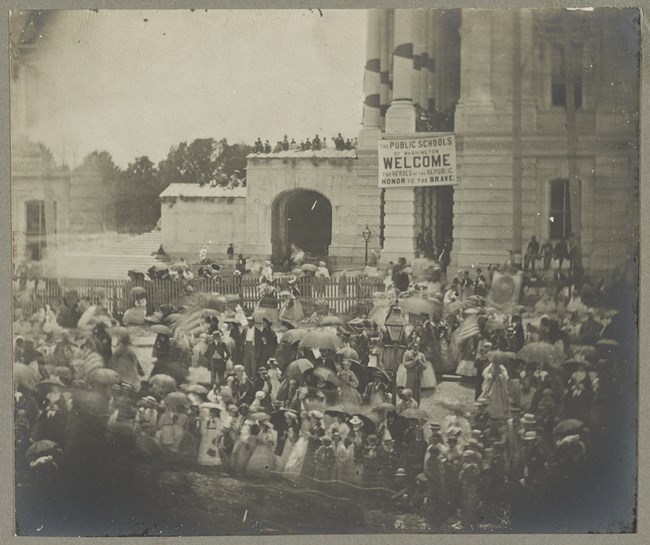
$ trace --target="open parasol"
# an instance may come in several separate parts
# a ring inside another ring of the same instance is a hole
[[[330,327],[343,325],[343,324],[342,320],[338,317],[333,315],[330,315],[323,317],[319,324],[320,327],[323,327],[330,326]]]
[[[297,328],[299,329],[293,329],[289,330],[282,335],[280,342],[284,342],[290,344],[297,342],[302,341],[303,338],[309,334],[309,330]]]
[[[172,392],[167,394],[164,398],[164,402],[167,406],[186,407],[191,404],[190,399],[184,393],[180,392]]]
[[[146,292],[145,288],[138,286],[131,288],[130,292],[129,292],[131,296],[136,297],[136,298],[141,296],[146,295],[147,292]]]
[[[314,272],[318,271],[317,270],[317,266],[312,264],[307,263],[305,264],[304,264],[300,267],[301,271]]]
[[[581,431],[586,427],[585,423],[579,420],[575,419],[568,419],[564,420],[557,424],[553,430],[553,434],[557,436],[562,436],[571,435],[577,433]]]
[[[415,419],[420,421],[424,421],[428,420],[429,416],[427,412],[421,409],[417,408],[411,408],[407,409],[400,413],[400,416],[407,419]]]
[[[356,350],[349,347],[345,347],[337,352],[337,356],[344,360],[352,360],[359,361],[359,356]]]
[[[32,368],[27,365],[20,363],[16,363],[13,368],[14,382],[16,388],[21,386],[29,388],[33,387],[37,383],[38,379],[37,375]]]
[[[304,373],[308,370],[314,368],[314,365],[308,360],[304,358],[301,358],[290,363],[285,370],[285,374],[287,378],[297,380],[301,383]]]
[[[491,361],[497,365],[509,366],[511,364],[517,359],[517,353],[497,350],[495,351],[488,352],[488,357]]]
[[[27,449],[26,454],[27,458],[34,459],[57,448],[60,446],[55,442],[50,440],[41,440],[34,443]]]
[[[456,300],[444,306],[443,313],[444,317],[456,314],[461,311],[465,308],[465,304],[461,301]]]
[[[321,381],[332,384],[337,385],[339,384],[339,380],[335,373],[331,370],[324,366],[320,366],[313,369],[312,373],[314,377],[316,377]]]
[[[378,413],[396,412],[396,408],[393,404],[385,402],[384,402],[372,408],[371,412]]]
[[[351,414],[344,406],[339,404],[340,405],[334,405],[324,410],[324,414],[328,416],[335,417],[348,418]]]
[[[173,392],[177,390],[177,384],[175,379],[168,375],[164,374],[157,374],[150,377],[148,381],[150,386],[155,388],[162,394]]]
[[[168,327],[164,325],[160,324],[156,324],[150,328],[151,331],[155,333],[163,335],[170,336],[172,335],[172,330]]]
[[[517,355],[518,358],[528,363],[537,363],[545,365],[549,365],[557,369],[566,358],[563,350],[555,345],[545,342],[532,342],[524,346]]]
[[[342,348],[343,345],[341,339],[334,333],[324,330],[314,330],[307,334],[300,342],[299,347],[302,348],[313,348],[321,350],[325,349],[330,350],[335,352]]]
[[[390,384],[391,380],[387,373],[381,369],[377,367],[373,368],[368,368],[371,369],[371,375],[373,378],[376,377],[380,377],[381,381],[385,384]]]
[[[399,305],[403,312],[411,314],[425,314],[432,316],[436,311],[436,305],[431,301],[417,297],[412,296],[405,298],[399,300]]]
[[[189,394],[190,393],[196,394],[203,395],[207,394],[209,390],[204,386],[200,384],[190,384],[184,388],[184,391]]]
[[[351,415],[350,419],[356,417],[363,421],[363,426],[365,431],[369,434],[373,433],[375,430],[378,423],[367,415],[357,413],[352,415]]]
[[[178,261],[174,263],[169,267],[169,269],[181,273],[190,270],[189,266],[186,262],[182,261]]]
[[[91,372],[87,379],[87,383],[92,387],[99,386],[110,386],[119,384],[121,381],[119,374],[115,371],[111,369],[104,368],[100,368]]]

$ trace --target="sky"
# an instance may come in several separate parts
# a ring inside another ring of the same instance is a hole
[[[274,143],[286,133],[298,141],[319,134],[328,138],[340,132],[347,137],[357,136],[362,120],[366,16],[363,10],[322,10],[322,17],[318,10],[220,10],[98,11],[59,12],[40,40],[42,62],[38,65],[38,88],[30,100],[38,103],[38,115],[30,136],[48,146],[58,161],[74,167],[89,151],[108,150],[118,165],[124,167],[136,157],[146,155],[155,162],[162,160],[175,143],[209,137],[252,143],[258,136]]]

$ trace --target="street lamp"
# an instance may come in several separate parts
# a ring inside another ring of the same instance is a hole
[[[401,342],[407,323],[406,319],[405,319],[399,306],[395,305],[392,308],[385,322],[386,332],[391,344],[398,344]]]
[[[367,267],[368,263],[368,243],[372,233],[369,228],[368,224],[366,224],[365,228],[362,232],[362,236],[365,242],[365,264]]]
[[[397,404],[396,379],[397,370],[402,360],[405,350],[401,343],[404,335],[407,322],[403,315],[399,306],[396,303],[391,309],[384,323],[386,330],[386,338],[384,342],[381,359],[381,365],[391,379],[391,391],[393,404]]]

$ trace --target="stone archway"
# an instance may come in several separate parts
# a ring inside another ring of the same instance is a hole
[[[272,232],[271,239],[273,256],[277,258],[284,258],[289,256],[291,252],[291,244],[314,256],[327,256],[332,238],[332,205],[328,198],[318,192],[312,190],[298,189],[284,192],[277,196],[272,205]]]

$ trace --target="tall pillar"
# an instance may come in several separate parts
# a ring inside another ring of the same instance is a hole
[[[393,80],[393,93],[391,103],[386,115],[386,132],[390,135],[411,134],[415,133],[415,109],[412,102],[413,62],[412,21],[415,10],[396,9],[394,17]],[[416,192],[411,186],[406,188],[387,188],[385,192],[384,207],[384,244],[381,256],[382,263],[396,262],[399,257],[414,258],[417,225]]]
[[[396,9],[394,17],[393,79],[393,93],[391,103],[386,116],[386,132],[396,134],[407,134],[415,132],[415,111],[412,100],[413,96],[412,92],[413,52],[412,29],[413,10],[405,9]]]
[[[413,55],[412,88],[413,104],[422,106],[422,101],[420,83],[423,50],[422,37],[423,28],[422,21],[423,10],[417,9],[413,10],[412,23]]]
[[[380,38],[381,34],[380,23],[380,10],[369,9],[367,13],[367,37],[366,60],[364,79],[364,90],[365,96],[363,112],[363,127],[359,135],[359,150],[376,150],[377,142],[381,135],[380,118]]]
[[[389,104],[390,68],[390,54],[389,29],[389,11],[386,9],[382,9],[380,15],[380,115],[383,128],[385,121],[385,117]]]
[[[420,36],[420,76],[419,80],[420,84],[420,104],[424,111],[428,111],[428,84],[429,62],[429,54],[428,50],[429,44],[429,35],[430,31],[429,16],[430,10],[421,10],[419,17],[421,21]]]
[[[461,25],[460,29],[461,41],[461,92],[459,104],[466,108],[493,109],[491,90],[492,62],[492,10],[464,8],[461,13]]]
[[[427,108],[431,113],[436,106],[435,102],[436,94],[436,59],[437,55],[436,51],[439,15],[436,10],[428,10],[428,24],[427,47],[428,51],[427,74]]]
[[[393,93],[393,83],[394,77],[392,53],[394,46],[394,40],[395,36],[394,33],[395,13],[395,9],[388,9],[387,12],[388,38],[388,59],[389,81],[389,85],[388,104],[392,103]]]

